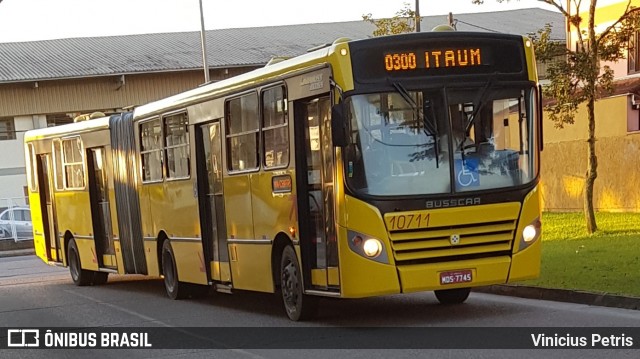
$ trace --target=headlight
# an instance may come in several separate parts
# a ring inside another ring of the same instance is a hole
[[[347,240],[349,248],[354,252],[363,257],[378,262],[388,264],[389,260],[388,256],[382,241],[376,238],[354,231],[348,230],[348,240]]]
[[[536,218],[536,219],[526,226],[523,230],[519,249],[520,251],[524,249],[536,241],[540,237],[541,233],[541,223],[540,218]]]
[[[537,229],[534,224],[529,224],[531,225],[526,226],[523,231],[523,240],[526,242],[530,242],[534,240],[537,236]]]
[[[376,239],[370,238],[365,241],[363,245],[363,250],[365,255],[371,258],[374,258],[378,256],[382,251],[382,245],[380,241]]]

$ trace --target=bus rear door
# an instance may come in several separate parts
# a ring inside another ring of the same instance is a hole
[[[213,264],[207,268],[210,278],[216,281],[227,283],[231,282],[231,274],[227,244],[227,236],[224,206],[223,188],[222,145],[220,120],[201,125],[196,132],[196,147],[198,171],[198,185],[201,231],[202,229],[204,252],[208,262]]]
[[[95,245],[99,267],[116,268],[115,253],[112,230],[112,222],[109,198],[107,170],[107,158],[104,146],[95,148],[89,148],[87,152],[88,176],[91,206],[91,212],[93,225]]]
[[[47,259],[54,262],[62,262],[62,257],[59,237],[57,232],[53,186],[53,181],[52,158],[50,153],[36,155],[36,162],[38,183],[42,221],[42,227],[43,233],[33,233],[37,236],[43,234],[46,245]],[[34,232],[38,232],[38,228],[34,228]]]

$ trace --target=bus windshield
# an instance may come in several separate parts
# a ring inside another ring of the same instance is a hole
[[[441,194],[487,190],[517,186],[531,182],[536,177],[537,163],[535,156],[535,89],[531,87],[508,87],[487,84],[483,87],[429,90],[406,90],[401,84],[394,84],[396,91],[379,93],[354,95],[346,99],[347,114],[350,130],[350,142],[345,152],[347,185],[356,193],[379,196],[391,196]]]

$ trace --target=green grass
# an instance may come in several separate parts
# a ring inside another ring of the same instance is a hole
[[[539,279],[522,282],[521,284],[541,287],[580,290],[592,292],[626,295],[640,297],[640,213],[597,213],[596,217],[599,231],[592,235],[587,234],[583,213],[543,213],[542,269]]]

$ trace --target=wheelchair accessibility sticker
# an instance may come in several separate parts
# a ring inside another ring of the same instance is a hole
[[[468,158],[463,160],[461,159],[455,159],[455,170],[457,186],[462,187],[475,187],[480,186],[480,179],[478,171],[478,159],[470,159]]]

